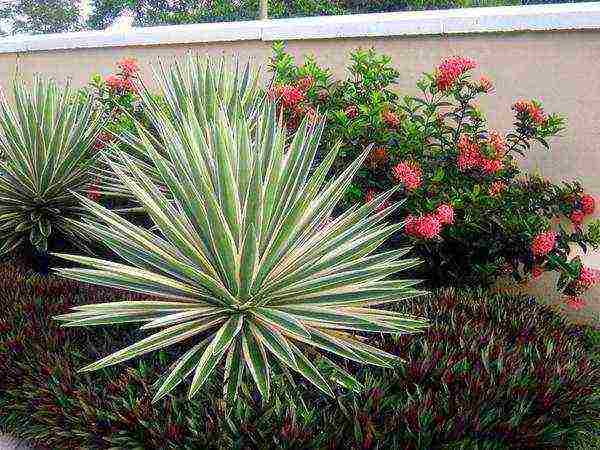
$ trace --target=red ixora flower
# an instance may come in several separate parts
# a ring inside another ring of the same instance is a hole
[[[532,252],[534,256],[543,256],[547,255],[551,251],[552,251],[556,243],[556,234],[553,230],[539,234],[533,240],[531,247]]]
[[[479,78],[478,82],[478,86],[481,91],[488,94],[493,92],[494,91],[494,87],[493,83],[487,76],[483,75]]]
[[[357,106],[355,105],[351,105],[347,106],[344,112],[348,118],[353,119],[357,117],[359,112],[359,110]]]
[[[537,265],[535,266],[533,266],[531,270],[531,274],[533,279],[537,279],[538,278],[543,274],[544,270],[541,266]]]
[[[452,206],[448,204],[440,204],[436,209],[435,214],[438,219],[442,225],[450,224],[454,224],[454,210]]]
[[[128,77],[123,79],[122,84],[123,90],[134,93],[138,92],[137,91],[137,89],[134,83],[132,78]]]
[[[413,162],[405,162],[407,161],[398,163],[392,170],[392,173],[395,179],[399,182],[403,183],[408,190],[413,190],[417,188],[421,185],[422,179],[422,173],[421,169],[417,163]]]
[[[579,227],[583,221],[585,216],[584,212],[580,210],[574,210],[569,217],[570,220],[575,227]]]
[[[457,144],[459,152],[457,159],[459,170],[463,171],[477,167],[482,163],[482,157],[479,145],[468,136],[462,133]]]
[[[598,275],[597,271],[586,266],[582,266],[580,272],[579,276],[577,281],[582,284],[586,289],[594,285],[598,280]]]
[[[400,123],[400,119],[396,113],[392,111],[386,111],[382,112],[382,119],[387,126],[391,128],[397,128]]]
[[[281,100],[284,107],[291,108],[295,107],[299,103],[304,100],[305,96],[304,92],[300,89],[293,86],[285,85],[282,91]]]
[[[490,159],[482,158],[480,164],[481,164],[481,168],[488,174],[493,174],[503,169],[504,165],[502,161],[494,159]]]
[[[500,181],[494,181],[491,185],[489,189],[489,195],[493,197],[499,196],[502,192],[504,192],[506,188],[506,184],[504,182]]]
[[[98,133],[98,134],[94,143],[94,150],[99,151],[107,147],[107,146],[113,139],[112,135],[110,133],[102,131],[103,132]]]
[[[126,77],[130,77],[136,75],[139,69],[136,58],[125,58],[117,62],[117,66],[121,71],[122,75]]]
[[[314,77],[308,75],[298,79],[296,82],[297,87],[305,92],[307,91],[314,85],[315,81]]]
[[[105,82],[108,87],[111,91],[122,92],[135,92],[137,91],[133,82],[131,78],[113,74],[105,77]]]
[[[588,215],[592,214],[595,210],[595,201],[594,197],[588,194],[585,194],[581,197],[580,201],[582,210],[584,214]]]
[[[501,133],[496,130],[491,130],[488,137],[488,141],[490,145],[494,150],[496,154],[496,157],[500,157],[504,156],[508,148],[506,141],[504,137]]]
[[[425,239],[431,239],[438,236],[441,231],[442,225],[437,217],[433,215],[426,215],[420,219],[418,223],[417,230],[420,236]]]
[[[323,102],[327,100],[329,97],[329,93],[327,89],[320,89],[317,93],[317,97],[319,101]]]
[[[469,70],[474,69],[477,65],[473,59],[460,56],[453,56],[442,60],[436,70],[436,85],[440,91],[447,91],[452,88],[455,83],[460,76]]]
[[[437,237],[441,231],[442,225],[438,218],[432,214],[416,217],[410,214],[407,218],[405,228],[406,233],[411,236],[428,240]]]
[[[275,85],[270,89],[268,93],[268,97],[272,100],[276,101],[277,100],[281,101],[281,105],[285,108],[294,109],[299,103],[305,99],[305,94],[302,90],[297,87],[289,85]]]
[[[530,106],[530,102],[525,100],[518,100],[513,104],[512,109],[513,109],[517,112],[521,113],[528,112],[529,106]]]
[[[122,78],[119,76],[114,74],[110,74],[112,75],[108,75],[105,79],[105,82],[109,89],[114,90],[120,90],[122,85]]]
[[[381,165],[386,163],[388,161],[389,157],[386,147],[380,146],[381,147],[376,147],[372,149],[367,158],[370,165],[374,168]]]
[[[581,297],[577,297],[573,296],[572,297],[568,297],[565,303],[568,307],[574,310],[579,310],[583,308],[586,304],[585,299],[584,301]]]
[[[304,115],[308,118],[309,122],[313,124],[318,122],[319,118],[319,114],[318,114],[316,109],[311,106],[305,106],[307,107],[301,109],[299,112],[300,115]]]
[[[380,192],[379,192],[374,189],[371,188],[366,191],[364,202],[367,203],[371,202],[376,196],[380,194]],[[389,201],[385,200],[381,205],[379,205],[375,211],[378,213],[385,209],[390,205]]]
[[[92,200],[95,201],[99,200],[101,196],[99,189],[98,183],[99,181],[98,176],[95,181],[90,185],[87,191],[87,197]]]
[[[547,116],[541,107],[532,101],[523,100],[519,100],[514,104],[512,108],[519,113],[527,113],[534,122],[539,125],[543,125],[547,120]]]

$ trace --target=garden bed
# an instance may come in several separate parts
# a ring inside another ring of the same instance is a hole
[[[445,291],[425,299],[406,301],[400,309],[430,318],[433,326],[422,335],[395,337],[370,337],[372,343],[408,361],[398,370],[345,365],[365,386],[355,394],[339,387],[336,400],[327,398],[294,377],[297,387],[292,389],[281,372],[274,376],[272,399],[263,404],[250,383],[245,383],[239,403],[228,405],[223,399],[219,372],[195,398],[187,401],[185,389],[179,389],[159,405],[152,405],[153,384],[181,350],[159,351],[129,364],[84,374],[76,373],[79,368],[138,339],[142,334],[130,326],[65,329],[49,318],[67,311],[71,306],[125,298],[126,294],[26,272],[13,264],[0,267],[0,374],[0,428],[35,442],[43,449],[118,448],[126,449],[319,448],[391,448],[414,449],[470,448],[492,449],[543,448],[576,448],[577,443],[600,417],[600,399],[594,390],[600,383],[598,335],[589,327],[571,325],[549,308],[528,297]]]
[[[600,275],[570,253],[573,244],[585,251],[600,248],[600,220],[586,222],[596,210],[596,200],[576,181],[557,184],[540,176],[524,174],[516,159],[564,130],[564,117],[545,111],[537,99],[514,102],[515,129],[505,134],[490,128],[474,99],[495,89],[487,76],[473,77],[477,62],[461,55],[446,58],[419,82],[420,97],[400,97],[390,88],[399,75],[387,56],[359,49],[351,54],[350,76],[339,81],[309,57],[299,66],[278,44],[270,63],[274,82],[264,87],[251,65],[228,72],[217,61],[189,56],[157,74],[163,86],[158,95],[142,86],[136,59],[119,60],[116,74],[92,77],[91,90],[76,92],[37,77],[31,88],[19,79],[14,86],[15,106],[0,100],[0,210],[1,252],[22,257],[0,267],[0,430],[48,449],[487,449],[594,448],[600,412],[598,330],[568,322],[562,312],[523,295],[493,294],[486,290],[505,275],[522,284],[553,271],[566,308],[581,309]]]

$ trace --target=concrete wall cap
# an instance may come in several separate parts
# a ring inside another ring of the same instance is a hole
[[[252,40],[266,41],[287,40],[435,35],[498,32],[568,30],[587,30],[600,29],[600,2],[541,5],[474,8],[445,10],[327,16],[256,21],[234,22],[132,28],[128,30],[111,30],[10,37],[0,39],[0,53],[14,53],[85,48],[91,48],[243,41]]]

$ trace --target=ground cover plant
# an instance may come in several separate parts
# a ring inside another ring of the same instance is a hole
[[[61,279],[32,274],[17,266],[3,265],[0,269],[0,374],[0,428],[39,440],[41,449],[117,448],[130,449],[216,449],[227,448],[270,449],[344,448],[359,449],[445,449],[449,448],[518,449],[594,448],[585,446],[597,432],[600,406],[597,388],[600,380],[597,331],[568,323],[552,309],[523,296],[447,291],[430,298],[409,300],[398,305],[398,312],[428,317],[433,325],[422,334],[411,336],[371,335],[367,342],[407,360],[406,365],[390,369],[340,362],[364,387],[356,392],[334,386],[337,399],[328,399],[300,379],[294,389],[281,373],[273,377],[271,399],[264,404],[253,388],[252,378],[247,373],[237,402],[231,407],[223,398],[220,367],[194,399],[188,401],[186,388],[178,388],[157,408],[151,404],[153,382],[160,379],[167,363],[186,351],[185,345],[171,347],[123,365],[106,368],[92,374],[76,373],[83,365],[110,352],[117,342],[135,342],[142,334],[135,326],[64,328],[50,317],[66,313],[73,305],[101,303],[117,298],[135,300],[138,296]],[[323,371],[329,370],[316,353],[310,359]]]
[[[484,75],[475,76],[476,62],[466,57],[454,56],[446,58],[431,72],[424,75],[417,85],[419,95],[401,97],[392,87],[400,75],[390,58],[375,51],[359,49],[351,53],[347,77],[337,80],[311,56],[299,65],[285,50],[283,44],[275,44],[271,66],[275,80],[269,94],[277,101],[287,126],[293,130],[304,116],[325,115],[327,123],[322,144],[324,148],[339,140],[343,144],[334,168],[342,171],[368,144],[374,147],[346,195],[347,206],[368,201],[380,192],[394,186],[401,186],[396,196],[406,199],[395,220],[409,219],[406,229],[390,239],[392,247],[410,242],[425,262],[424,276],[435,286],[490,286],[500,277],[509,275],[519,282],[538,277],[545,271],[559,271],[560,277],[557,288],[565,294],[565,305],[580,309],[585,303],[579,296],[596,282],[597,274],[576,258],[571,258],[571,247],[579,245],[584,252],[600,244],[600,222],[588,219],[596,207],[594,198],[576,181],[552,182],[540,175],[523,173],[517,161],[532,151],[551,151],[551,139],[564,129],[567,121],[558,114],[546,113],[538,99],[517,99],[513,105],[514,128],[506,133],[494,130],[477,104],[478,96],[494,94],[493,82]]]

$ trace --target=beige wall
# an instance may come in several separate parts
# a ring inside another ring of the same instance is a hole
[[[422,72],[431,70],[442,57],[454,54],[470,56],[480,63],[480,72],[488,75],[495,81],[496,93],[482,100],[482,108],[488,115],[492,127],[504,130],[511,126],[512,117],[510,106],[516,99],[534,97],[542,100],[548,112],[559,111],[567,117],[569,126],[563,137],[556,139],[553,152],[537,151],[531,154],[524,163],[529,168],[539,167],[544,174],[553,177],[578,177],[595,193],[600,194],[600,177],[595,177],[600,161],[600,31],[563,31],[443,36],[309,40],[290,41],[287,48],[297,57],[309,53],[314,54],[319,62],[333,69],[335,75],[342,75],[351,50],[357,47],[374,47],[392,57],[401,74],[398,88],[403,93],[414,93],[414,84]],[[270,54],[270,43],[259,41],[242,41],[238,42],[190,45],[124,47],[33,52],[20,54],[0,54],[0,82],[5,85],[14,72],[17,60],[21,73],[28,74],[39,72],[50,75],[60,80],[71,77],[76,85],[85,85],[92,73],[99,72],[106,75],[112,71],[117,60],[127,56],[136,57],[142,65],[144,74],[149,78],[149,65],[159,57],[165,58],[183,54],[189,50],[216,55],[221,53],[238,54],[265,64]]]
[[[306,40],[291,41],[287,48],[298,57],[307,53],[314,54],[319,62],[332,69],[340,77],[348,60],[348,52],[357,47],[373,47],[391,56],[402,73],[398,88],[403,93],[414,93],[414,85],[421,73],[432,69],[442,57],[457,54],[472,57],[480,63],[480,72],[492,77],[496,86],[496,93],[482,101],[482,108],[489,116],[491,127],[506,131],[512,124],[511,103],[520,98],[537,98],[542,100],[548,112],[562,112],[568,119],[568,129],[561,138],[555,140],[552,153],[537,148],[522,164],[529,169],[538,168],[546,175],[556,180],[578,178],[595,196],[600,197],[600,179],[597,175],[600,169],[600,31],[529,32],[440,36]],[[35,52],[20,54],[0,54],[0,82],[5,86],[14,70],[17,59],[22,73],[41,72],[63,80],[70,76],[77,85],[85,85],[92,73],[99,72],[105,75],[112,71],[116,60],[125,57],[134,57],[139,60],[146,75],[150,73],[148,65],[158,57],[169,57],[183,54],[189,50],[212,54],[233,53],[265,63],[270,53],[270,43],[261,41],[242,41],[238,42],[188,45],[124,47]],[[600,268],[600,258],[591,257],[590,263]]]

